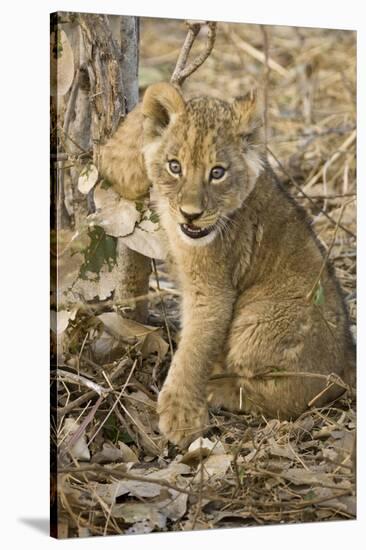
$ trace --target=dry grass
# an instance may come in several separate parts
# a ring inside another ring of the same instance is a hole
[[[100,353],[102,333],[96,317],[103,310],[110,310],[110,305],[90,304],[81,309],[68,330],[64,373],[58,373],[58,426],[53,426],[59,449],[58,503],[60,536],[84,536],[136,532],[165,531],[355,518],[355,476],[354,461],[355,403],[348,395],[324,409],[312,408],[294,423],[218,411],[211,412],[208,436],[221,449],[182,456],[176,448],[166,444],[158,433],[155,409],[156,398],[169,366],[171,353],[152,332],[132,339],[111,336],[106,351]],[[213,94],[226,98],[242,94],[252,87],[266,87],[265,100],[268,158],[281,179],[312,217],[315,231],[327,250],[345,294],[353,330],[356,322],[356,289],[355,206],[356,190],[355,131],[356,49],[354,33],[330,30],[219,24],[214,51],[202,67],[184,83],[186,95]],[[141,30],[141,89],[149,83],[170,77],[185,36],[184,26],[181,22],[144,19]],[[173,347],[177,346],[178,296],[165,274],[163,265],[158,265],[158,275],[163,292],[165,312],[161,309],[156,277],[152,276],[149,325],[160,327],[160,335],[168,343],[167,326],[171,335]],[[81,455],[88,445],[90,456],[85,462],[76,459],[70,451],[75,444],[81,445]],[[73,434],[64,427],[67,419],[78,419],[78,430]],[[343,215],[332,247],[334,230],[343,207]],[[207,475],[209,457],[216,457]],[[268,41],[268,52],[262,45]],[[195,52],[202,46],[194,44]]]

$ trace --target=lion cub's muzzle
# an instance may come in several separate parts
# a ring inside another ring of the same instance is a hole
[[[203,228],[201,228],[192,224],[180,224],[181,231],[187,236],[191,238],[196,239],[204,237],[208,235],[214,229],[213,225]]]
[[[204,211],[194,211],[188,212],[180,208],[180,212],[183,217],[188,223],[181,223],[180,226],[181,231],[187,236],[193,239],[198,239],[207,236],[213,230],[214,226],[210,225],[206,227],[200,227],[194,224],[193,222],[201,217],[204,213]]]

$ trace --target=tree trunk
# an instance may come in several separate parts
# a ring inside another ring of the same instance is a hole
[[[121,121],[134,107],[138,101],[138,77],[139,37],[138,18],[111,15],[81,14],[60,14],[71,18],[71,22],[66,29],[74,54],[76,71],[64,119],[62,140],[67,140],[68,151],[77,156],[82,156],[84,152],[93,149],[92,158],[98,159],[99,149],[113,134]],[[146,321],[148,309],[147,299],[133,301],[135,297],[147,296],[151,266],[150,259],[128,248],[119,239],[117,245],[117,261],[118,283],[114,292],[114,301],[126,315],[142,322]],[[62,170],[62,186],[66,209],[72,220],[75,229],[79,228],[93,207],[92,190],[87,198],[78,191],[77,183],[83,160],[77,166],[68,170]]]
[[[128,316],[133,318],[142,322],[146,321],[148,312],[148,299],[136,301],[132,300],[138,296],[146,296],[149,288],[149,277],[151,270],[151,264],[150,259],[130,249],[123,243],[119,239],[118,248],[118,263],[119,279],[120,283],[115,292],[115,302],[123,304],[127,299],[130,303]],[[121,62],[122,77],[124,86],[125,109],[128,114],[139,101],[138,86],[139,33],[138,19],[135,17],[117,17],[120,21],[119,29],[120,44],[122,57]]]

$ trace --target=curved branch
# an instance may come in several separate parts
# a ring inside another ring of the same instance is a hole
[[[195,21],[186,21],[186,23],[188,30],[186,38],[182,47],[174,70],[171,79],[171,83],[180,86],[183,84],[184,80],[199,68],[209,56],[214,46],[216,35],[216,31],[217,23],[206,21],[201,22]],[[187,66],[188,57],[194,42],[199,33],[204,26],[208,26],[207,38],[204,51],[202,52]]]

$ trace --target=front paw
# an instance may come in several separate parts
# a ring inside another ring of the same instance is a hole
[[[159,428],[162,434],[171,442],[182,447],[187,446],[190,442],[201,434],[207,425],[208,417],[207,402],[203,399],[198,399],[193,397],[187,390],[183,391],[181,387],[173,387],[169,385],[164,385],[159,395],[158,402],[157,411],[159,415]]]

